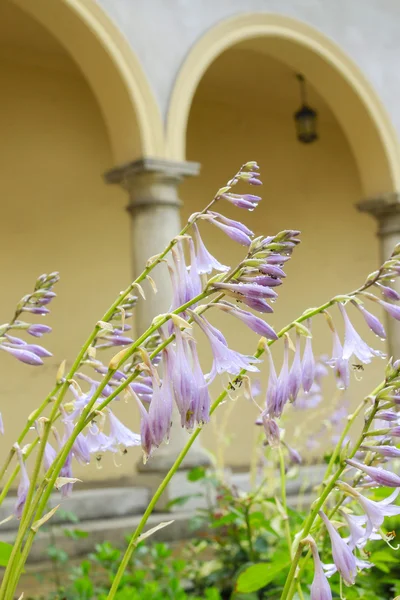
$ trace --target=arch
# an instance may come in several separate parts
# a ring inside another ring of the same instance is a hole
[[[108,132],[115,162],[119,163],[133,160],[142,156],[163,156],[164,136],[161,116],[156,102],[141,66],[126,39],[96,2],[88,2],[79,0],[10,0],[16,5],[44,26],[66,49],[75,61],[88,81],[100,106]]]
[[[184,161],[186,152],[186,130],[192,101],[198,85],[210,65],[223,53],[236,45],[261,38],[265,47],[265,52],[286,63],[296,71],[302,70],[310,82],[330,107],[347,137],[357,162],[365,196],[391,192],[400,189],[400,150],[399,141],[385,109],[374,90],[358,68],[339,47],[315,29],[301,22],[282,15],[265,14],[246,14],[223,21],[205,34],[192,49],[179,73],[171,98],[167,124],[167,153],[170,158]],[[371,156],[375,158],[371,166]]]

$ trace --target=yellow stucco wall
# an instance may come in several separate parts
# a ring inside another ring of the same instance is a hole
[[[64,57],[62,66],[52,65],[40,55],[35,56],[31,53],[13,60],[2,58],[0,65],[2,88],[0,100],[0,126],[2,133],[0,152],[2,175],[0,184],[2,233],[0,237],[0,269],[2,276],[0,311],[2,323],[9,318],[18,299],[33,287],[37,275],[54,270],[60,270],[61,281],[57,287],[58,297],[51,306],[51,316],[43,320],[54,328],[53,334],[41,340],[54,354],[41,369],[23,365],[4,352],[0,355],[2,378],[0,403],[7,434],[0,440],[0,455],[4,455],[21,430],[26,418],[53,386],[57,367],[64,358],[71,362],[96,320],[101,316],[120,290],[125,287],[131,276],[129,217],[125,211],[126,197],[120,189],[104,185],[101,175],[114,164],[103,121],[92,93],[77,68]],[[104,471],[92,466],[84,472],[84,480],[117,476],[133,471],[129,455],[120,469],[116,469],[112,460],[105,461]],[[115,413],[131,418],[136,409],[121,402]],[[77,468],[78,477],[83,469]]]

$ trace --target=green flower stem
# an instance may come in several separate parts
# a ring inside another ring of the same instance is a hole
[[[313,503],[311,512],[305,522],[302,532],[303,539],[309,535],[320,510],[336,485],[337,481],[343,473],[346,468],[346,464],[342,463],[326,485],[319,498]],[[294,592],[292,584],[296,575],[298,564],[301,558],[303,550],[303,546],[299,544],[293,559],[291,567],[281,596],[281,600],[291,600]],[[353,457],[361,446],[378,409],[379,402],[376,400],[374,406],[351,453],[350,452],[349,458]],[[376,388],[369,397],[377,395],[386,385],[386,380]],[[356,418],[353,413],[353,423]],[[354,411],[358,414],[358,410]]]

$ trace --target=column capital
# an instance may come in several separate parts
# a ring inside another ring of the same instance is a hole
[[[393,192],[376,197],[362,200],[355,205],[360,212],[365,212],[376,218],[378,222],[378,236],[385,236],[396,233],[400,234],[400,192]]]
[[[130,199],[128,209],[131,213],[135,209],[167,205],[180,207],[181,203],[177,190],[178,186],[185,177],[198,175],[200,171],[200,164],[195,162],[177,161],[155,158],[144,158],[116,167],[106,172],[104,176],[106,183],[121,185],[129,194]]]

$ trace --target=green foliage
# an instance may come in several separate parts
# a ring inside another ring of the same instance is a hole
[[[0,567],[4,567],[8,565],[7,564],[11,554],[13,546],[10,544],[3,542],[0,541]]]

